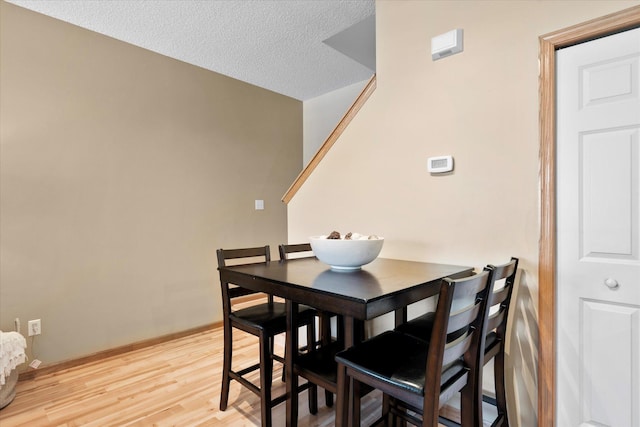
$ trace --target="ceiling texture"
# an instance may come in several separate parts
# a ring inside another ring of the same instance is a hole
[[[303,101],[370,78],[375,71],[375,0],[95,0],[89,1],[67,0],[5,0],[11,3],[149,50],[176,59]]]

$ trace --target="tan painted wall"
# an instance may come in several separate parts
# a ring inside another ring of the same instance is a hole
[[[12,331],[14,317],[21,318],[25,336],[27,320],[41,318],[43,334],[30,343],[30,353],[47,364],[219,321],[221,312],[215,256],[216,248],[268,244],[277,257],[277,245],[287,239],[287,212],[280,198],[300,171],[302,160],[302,102],[222,76],[2,2],[1,6],[0,107],[1,140],[0,329]],[[265,211],[254,211],[254,199],[265,199]]]
[[[381,1],[376,2],[377,60],[377,89],[356,118],[289,204],[289,241],[306,241],[308,236],[337,230],[384,235],[383,257],[454,263],[481,268],[484,264],[506,262],[511,255],[521,258],[522,276],[512,317],[511,337],[507,344],[512,372],[508,380],[513,426],[532,426],[536,424],[537,387],[537,267],[539,230],[538,145],[538,36],[638,4],[631,1]],[[430,58],[430,38],[456,28],[464,28],[464,53],[434,62]],[[455,172],[447,176],[430,176],[426,169],[427,157],[451,154],[455,159]],[[391,322],[381,322],[376,328],[389,328]]]

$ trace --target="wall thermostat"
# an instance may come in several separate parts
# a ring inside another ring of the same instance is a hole
[[[453,160],[452,156],[441,156],[437,157],[432,157],[428,158],[428,171],[433,174],[444,173],[449,172],[453,170]]]

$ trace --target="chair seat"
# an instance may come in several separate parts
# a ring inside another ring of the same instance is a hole
[[[413,336],[420,339],[428,341],[430,339],[435,312],[429,312],[424,314],[398,326],[396,330],[405,334]]]
[[[255,305],[235,311],[230,316],[234,321],[251,327],[270,331],[272,333],[280,333],[286,331],[286,304],[281,302],[273,302],[272,304],[264,303]],[[310,307],[299,305],[299,324],[308,324],[312,321],[316,311]]]
[[[387,331],[360,344],[337,354],[336,360],[350,368],[360,371],[391,386],[409,391],[415,394],[424,395],[425,375],[425,367],[429,343],[406,334],[395,331]],[[445,385],[451,380],[465,373],[464,364],[456,362],[443,371],[441,385]]]
[[[295,373],[303,376],[308,379],[310,378],[319,385],[326,389],[328,388],[332,391],[335,391],[335,385],[337,382],[337,363],[334,356],[341,350],[341,344],[337,342],[333,342],[317,349],[303,354],[299,354],[296,360],[294,367]]]

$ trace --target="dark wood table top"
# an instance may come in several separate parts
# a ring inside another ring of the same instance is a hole
[[[473,267],[379,258],[355,271],[334,271],[315,257],[298,259],[225,267],[220,269],[222,275],[230,282],[252,289],[270,293],[297,303],[309,305],[324,310],[363,320],[367,320],[436,294],[439,289],[439,281],[445,277],[462,277],[472,273]]]

